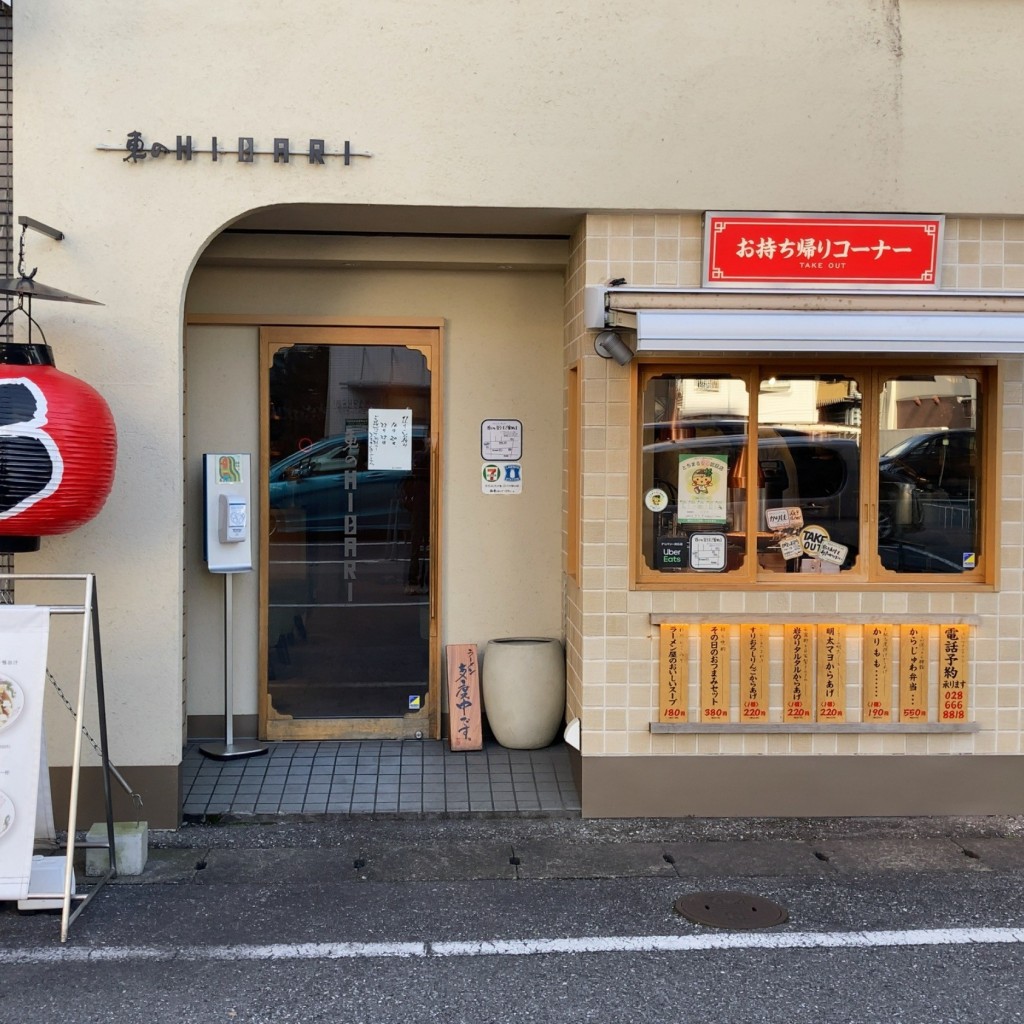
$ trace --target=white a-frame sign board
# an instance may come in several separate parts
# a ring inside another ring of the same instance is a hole
[[[79,604],[41,606],[0,603],[0,901],[39,901],[38,906],[62,906],[61,941],[66,941],[70,924],[105,882],[116,874],[113,820],[98,614],[94,575],[0,574],[0,580],[33,580],[41,583],[84,584],[84,600]],[[45,761],[43,705],[46,687],[50,620],[55,613],[82,617],[78,695],[72,711],[76,721],[68,815],[66,856],[62,858],[63,892],[39,892],[33,882],[33,851],[38,832],[52,833],[52,808]],[[107,827],[110,868],[88,894],[72,896],[74,883],[73,854],[75,839],[88,670],[91,652],[94,668]],[[73,914],[70,909],[73,898],[79,904]]]
[[[41,761],[42,719],[49,626],[49,607],[4,605],[0,607],[0,900],[22,899],[28,895],[36,826]]]

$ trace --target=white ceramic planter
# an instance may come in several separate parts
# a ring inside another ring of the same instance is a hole
[[[509,637],[491,640],[486,644],[481,669],[481,680],[484,708],[489,726],[498,742],[503,746],[515,749],[537,749],[552,743],[563,721],[565,708],[565,659],[562,644],[558,639],[539,637]]]

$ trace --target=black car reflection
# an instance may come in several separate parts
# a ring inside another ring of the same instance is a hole
[[[880,473],[887,479],[911,483],[921,491],[944,494],[952,499],[968,499],[974,497],[977,487],[977,471],[976,432],[972,429],[950,429],[917,434],[902,441],[888,450],[879,459]]]

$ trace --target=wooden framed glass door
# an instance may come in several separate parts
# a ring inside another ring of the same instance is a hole
[[[261,384],[262,418],[260,730],[264,739],[400,738],[438,733],[437,523],[440,327],[274,327],[261,329]]]

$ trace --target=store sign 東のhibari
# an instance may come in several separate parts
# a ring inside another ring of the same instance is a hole
[[[707,212],[704,223],[703,283],[704,287],[869,287],[934,289],[938,287],[944,220],[942,216],[797,215]]]
[[[299,159],[311,165],[324,165],[327,159],[339,158],[344,166],[349,166],[354,157],[369,157],[373,154],[353,150],[350,141],[346,140],[337,148],[330,148],[325,139],[313,138],[295,143],[287,137],[274,137],[271,148],[261,148],[254,136],[240,136],[227,145],[216,136],[211,136],[209,144],[205,145],[191,135],[175,135],[174,141],[148,140],[141,131],[134,130],[127,133],[126,141],[122,146],[100,145],[97,149],[127,153],[123,158],[124,163],[134,164],[165,159],[188,163],[199,155],[207,155],[213,163],[233,159],[238,163],[254,163],[259,156],[271,157],[273,163],[287,164]]]

